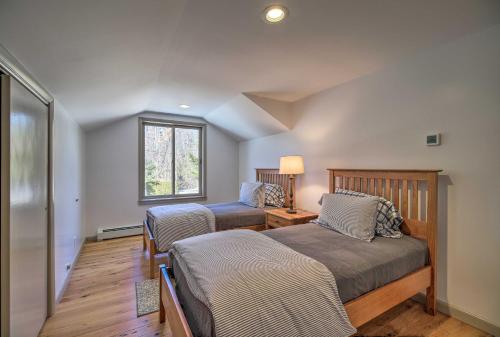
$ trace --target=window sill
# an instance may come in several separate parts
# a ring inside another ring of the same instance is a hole
[[[139,205],[160,204],[171,204],[188,202],[195,201],[205,201],[208,197],[201,195],[194,196],[190,195],[192,196],[180,196],[172,197],[154,198],[141,199],[138,202]]]

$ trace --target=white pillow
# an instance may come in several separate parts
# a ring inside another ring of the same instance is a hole
[[[254,183],[242,182],[240,189],[240,193],[239,202],[240,202],[249,206],[257,208],[264,208],[265,198],[265,191],[264,184],[260,183],[261,182]]]
[[[343,234],[366,241],[371,241],[375,235],[376,218],[377,206],[379,201],[379,197],[366,197],[362,198],[338,194],[324,194],[322,198],[322,206],[318,221],[324,227],[335,230]]]

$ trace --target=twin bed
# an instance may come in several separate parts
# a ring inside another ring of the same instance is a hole
[[[392,201],[401,212],[404,221],[401,228],[405,235],[400,239],[377,237],[371,242],[362,241],[323,227],[315,223],[286,227],[263,232],[264,236],[322,264],[334,275],[340,300],[352,326],[358,327],[421,291],[426,290],[428,313],[434,314],[436,306],[435,281],[436,269],[436,226],[437,204],[437,181],[438,171],[420,170],[345,170],[329,169],[329,189],[331,193],[340,188],[381,196]],[[180,258],[181,254],[174,254],[173,261],[170,267],[160,266],[160,321],[168,320],[174,336],[183,337],[197,336],[212,337],[216,335],[214,309],[193,292],[192,277],[189,272],[194,265]],[[266,170],[266,177],[257,175],[260,181],[281,179],[275,170]],[[263,280],[255,276],[253,282],[257,284]],[[261,268],[252,264],[250,259],[250,268]]]
[[[231,202],[205,205],[213,214],[215,218],[215,230],[220,231],[234,229],[248,229],[260,231],[265,229],[266,215],[265,208],[257,208],[246,205],[237,201]],[[149,277],[154,279],[156,270],[155,265],[155,257],[160,254],[166,253],[165,244],[159,241],[158,234],[155,238],[155,219],[148,213],[144,221],[143,232],[143,248],[148,251],[149,261]],[[280,175],[277,169],[256,169],[256,181],[264,183],[281,185],[285,194],[285,202],[284,207],[288,207],[290,202],[288,190],[289,188],[289,175],[284,174]]]

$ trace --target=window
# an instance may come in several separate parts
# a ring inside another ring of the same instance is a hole
[[[176,122],[145,118],[139,118],[139,143],[140,148],[139,201],[144,203],[151,202],[162,202],[170,200],[192,200],[205,198],[205,143],[205,133],[206,125],[202,124]]]

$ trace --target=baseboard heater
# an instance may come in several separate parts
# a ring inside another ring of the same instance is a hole
[[[108,227],[98,228],[97,235],[97,241],[100,241],[108,239],[124,237],[137,235],[141,235],[143,232],[143,225],[142,224],[138,225],[132,225],[124,226]]]

